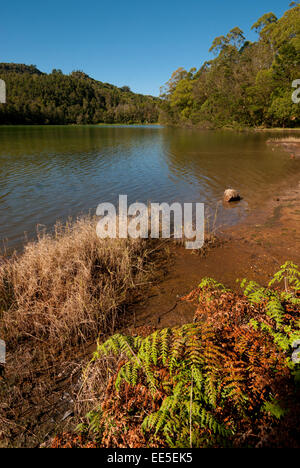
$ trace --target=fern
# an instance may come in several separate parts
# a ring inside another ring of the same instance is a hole
[[[188,422],[192,417],[192,426],[208,430],[214,434],[224,436],[233,433],[225,428],[217,419],[214,413],[220,393],[220,385],[218,385],[219,371],[222,367],[224,358],[221,348],[214,343],[214,334],[210,328],[196,324],[187,324],[180,328],[170,329],[162,329],[145,338],[138,337],[134,339],[120,335],[116,335],[103,344],[98,346],[94,359],[104,353],[122,354],[127,356],[127,362],[121,367],[115,380],[116,389],[120,392],[123,382],[133,386],[143,382],[145,377],[148,386],[154,398],[160,386],[170,388],[170,394],[164,398],[158,411],[150,414],[145,418],[141,426],[144,431],[153,431],[156,435],[161,434],[166,437],[171,447],[176,446],[178,433],[188,429]],[[164,382],[158,382],[155,368],[158,364],[167,370],[167,375]],[[174,432],[175,425],[178,430]]]
[[[213,290],[217,290],[227,292],[231,290],[229,289],[227,289],[223,284],[218,282],[212,278],[203,278],[201,282],[198,287],[200,288],[198,289],[203,289],[207,290],[208,289]]]
[[[271,291],[266,289],[267,288],[262,287],[257,283],[254,281],[248,281],[247,279],[243,279],[240,283],[240,285],[242,289],[244,294],[252,304],[258,304],[265,300],[268,300],[271,295],[272,297],[272,295]]]
[[[276,418],[276,419],[280,419],[285,416],[286,412],[286,410],[280,406],[280,404],[274,399],[273,399],[270,401],[265,402],[264,406],[263,406],[262,410],[270,414]]]
[[[275,283],[279,283],[284,282],[287,294],[291,290],[294,294],[295,293],[300,291],[300,274],[299,267],[292,262],[291,261],[287,261],[274,276],[270,282],[269,287],[273,286]]]
[[[194,300],[199,297],[200,304],[204,306],[206,313],[214,309],[222,325],[213,321],[191,323],[184,326],[159,330],[146,337],[133,337],[116,334],[102,344],[98,343],[92,362],[97,361],[101,356],[113,354],[122,359],[122,364],[112,382],[110,389],[112,394],[113,384],[117,392],[114,400],[119,401],[125,396],[125,403],[135,398],[134,391],[140,392],[138,419],[142,436],[156,442],[161,440],[171,448],[193,446],[204,447],[229,445],[235,432],[240,432],[240,420],[249,428],[253,414],[266,413],[275,420],[283,418],[286,412],[271,393],[272,383],[279,370],[286,373],[289,380],[293,375],[296,383],[300,381],[299,370],[296,363],[292,361],[293,344],[300,339],[300,322],[298,313],[299,273],[296,265],[287,262],[275,276],[267,288],[245,279],[240,282],[243,293],[242,298],[229,291],[226,287],[210,278],[204,278],[196,291],[190,293]],[[106,417],[92,413],[88,415],[88,425],[92,432],[103,431],[102,425]],[[271,287],[285,279],[286,291],[280,291]],[[226,303],[228,297],[226,316],[222,324],[222,309]],[[240,308],[232,309],[233,299]],[[234,309],[237,315],[230,322]],[[144,401],[148,403],[147,410],[143,408]],[[113,418],[114,413],[108,413]]]
[[[88,428],[92,433],[97,434],[97,437],[101,437],[102,434],[104,429],[102,419],[102,412],[101,408],[96,408],[98,409],[89,412],[86,416],[87,422],[89,424],[79,424],[76,428],[76,432],[80,432],[83,433],[87,431]]]
[[[299,325],[295,324],[293,329],[284,325],[285,311],[284,303],[289,302],[294,305],[300,304],[300,301],[293,294],[300,292],[300,274],[297,266],[291,262],[286,262],[269,283],[269,288],[265,288],[253,281],[247,281],[245,278],[241,283],[244,294],[252,304],[265,303],[265,307],[266,315],[273,320],[274,325],[272,326],[263,321],[251,320],[250,324],[256,330],[260,329],[270,335],[273,339],[275,344],[284,351],[288,353],[294,341],[298,339],[300,334]],[[293,293],[288,291],[282,292],[270,289],[270,287],[276,283],[280,283],[283,279],[286,285],[293,289]],[[291,360],[288,359],[289,365],[292,365]]]

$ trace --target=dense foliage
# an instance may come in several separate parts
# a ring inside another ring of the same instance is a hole
[[[184,299],[197,303],[194,323],[170,329],[157,330],[147,337],[115,335],[103,344],[99,344],[90,367],[96,366],[104,358],[114,355],[119,357],[117,369],[110,378],[103,401],[87,415],[87,424],[80,425],[81,437],[64,434],[54,441],[54,446],[72,446],[81,445],[107,447],[251,447],[299,447],[299,384],[300,376],[298,351],[294,347],[300,344],[300,273],[296,265],[288,261],[275,276],[267,288],[260,287],[256,282],[241,281],[242,294],[234,293],[212,279],[203,279],[200,286]],[[284,291],[273,287],[275,283],[284,283]],[[88,381],[89,366],[85,376]]]
[[[300,9],[299,2],[293,2],[290,9],[279,19],[272,13],[266,14],[251,27],[260,35],[257,42],[247,41],[242,30],[237,27],[233,29],[225,36],[216,37],[210,50],[217,57],[205,63],[198,71],[195,67],[189,71],[179,68],[172,76],[162,91],[164,101],[160,122],[169,124],[196,125],[206,127],[241,126],[295,127],[300,125],[300,106],[292,102],[293,81],[300,78]]]
[[[158,98],[133,93],[127,85],[121,88],[94,80],[82,72],[76,71],[66,76],[59,70],[53,70],[51,74],[42,73],[34,66],[1,63],[0,68],[0,78],[6,82],[7,94],[7,104],[0,106],[0,124],[54,124],[117,123],[155,123],[158,119]]]

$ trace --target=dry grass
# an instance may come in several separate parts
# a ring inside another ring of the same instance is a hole
[[[292,136],[288,137],[280,138],[275,138],[268,140],[268,143],[300,143],[300,137],[297,137]]]
[[[132,302],[135,290],[147,281],[151,272],[150,247],[145,240],[119,239],[99,239],[96,234],[94,220],[82,219],[65,226],[57,225],[53,236],[42,234],[37,242],[28,244],[20,257],[14,257],[2,265],[0,271],[0,298],[3,311],[1,333],[8,343],[16,344],[28,339],[47,341],[47,345],[56,348],[62,348],[67,345],[79,344],[113,329],[118,315],[126,305]]]
[[[0,423],[6,421],[2,430],[6,442],[14,444],[12,431],[16,434],[22,432],[22,441],[14,445],[27,445],[23,433],[32,432],[41,413],[46,414],[45,406],[49,409],[61,399],[61,393],[65,385],[71,386],[74,381],[73,376],[89,345],[94,342],[98,336],[113,333],[120,317],[140,298],[147,284],[158,275],[161,256],[161,244],[157,241],[137,239],[98,239],[96,232],[96,220],[89,218],[84,218],[63,226],[58,224],[53,235],[41,233],[37,242],[27,244],[22,255],[0,261],[0,336],[7,342],[8,358],[4,383],[0,381]],[[38,440],[39,436],[35,434],[29,445]]]

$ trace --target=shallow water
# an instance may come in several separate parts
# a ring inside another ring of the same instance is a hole
[[[248,212],[257,208],[266,199],[277,194],[279,185],[288,181],[292,184],[298,180],[300,171],[300,160],[292,160],[279,148],[274,150],[265,143],[272,133],[255,133],[209,132],[180,129],[169,129],[158,126],[26,126],[0,127],[0,240],[11,248],[20,248],[24,240],[24,232],[29,239],[34,238],[37,225],[52,227],[57,219],[65,220],[69,217],[89,212],[94,214],[98,204],[102,202],[117,202],[119,194],[128,194],[128,202],[204,202],[208,211],[213,215],[218,204],[218,222],[224,225],[231,225],[240,221]],[[226,210],[220,202],[224,189],[231,186],[239,190],[243,197],[243,201]]]

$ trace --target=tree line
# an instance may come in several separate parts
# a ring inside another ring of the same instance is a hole
[[[33,65],[28,65],[9,63],[0,63],[0,79],[5,80],[7,92],[7,104],[0,106],[0,124],[73,124],[122,123],[126,124],[137,123],[154,123],[158,121],[158,98],[133,93],[128,86],[119,88],[110,84],[97,81],[80,71],[75,71],[68,75],[63,74],[61,70],[54,70],[49,74],[43,73]]]
[[[297,127],[300,123],[300,106],[292,102],[293,81],[300,78],[300,9],[299,2],[292,2],[289,8],[279,20],[274,13],[266,13],[251,27],[258,33],[258,40],[254,42],[247,41],[240,27],[233,28],[226,36],[217,37],[213,42],[210,51],[215,54],[215,58],[203,64],[200,69],[193,68],[188,71],[182,68],[175,71],[170,79],[162,89],[161,96],[163,101],[160,117],[161,123],[175,125],[192,125],[208,128],[229,126],[233,127],[246,126],[287,127]]]
[[[183,68],[177,69],[162,89],[160,98],[133,93],[128,86],[118,87],[92,79],[81,71],[75,71],[68,75],[63,74],[61,70],[54,69],[50,74],[42,73],[35,66],[9,63],[0,63],[0,78],[6,82],[7,94],[7,104],[0,106],[0,124],[41,124],[154,123],[159,120],[161,124],[196,126],[204,128],[257,126],[274,127],[298,127],[300,123],[300,106],[292,101],[292,82],[300,78],[300,5],[298,1],[290,3],[290,7],[280,19],[273,13],[264,14],[251,28],[258,33],[258,40],[254,42],[248,41],[239,27],[235,27],[225,36],[220,36],[215,39],[210,49],[216,58],[204,63],[199,69],[193,68],[188,71]]]

